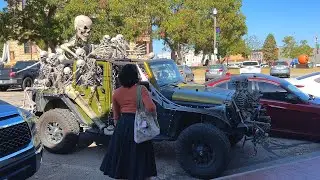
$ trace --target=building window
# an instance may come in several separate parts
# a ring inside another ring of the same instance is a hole
[[[26,42],[25,44],[24,42],[24,53],[27,54],[27,53],[31,53],[31,49],[32,47],[30,42]]]

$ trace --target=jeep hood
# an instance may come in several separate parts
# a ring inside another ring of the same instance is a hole
[[[193,103],[214,104],[223,104],[227,101],[230,101],[234,92],[234,90],[229,90],[220,88],[206,87],[205,85],[195,84],[179,84],[174,90],[173,94],[172,95],[172,100],[174,101],[187,102]]]

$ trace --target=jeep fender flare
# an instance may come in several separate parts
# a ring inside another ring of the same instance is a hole
[[[41,95],[41,96],[36,98],[38,103],[37,104],[37,111],[42,113],[47,111],[51,109],[60,108],[69,109],[75,116],[78,120],[80,124],[87,124],[83,116],[79,113],[75,104],[67,97],[63,95],[58,96],[52,95]]]

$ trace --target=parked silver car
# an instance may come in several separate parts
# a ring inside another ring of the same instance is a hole
[[[290,67],[288,62],[284,61],[275,61],[272,65],[270,69],[270,74],[271,76],[284,77],[289,78],[290,76]]]
[[[225,65],[221,64],[217,64],[213,65],[209,65],[207,69],[206,68],[205,77],[205,81],[206,81],[222,77],[228,75],[229,75],[228,70],[228,69]]]
[[[186,65],[179,65],[178,68],[182,76],[184,77],[185,81],[189,82],[193,82],[194,80],[194,74],[191,68]]]

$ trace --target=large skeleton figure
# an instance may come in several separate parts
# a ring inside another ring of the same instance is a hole
[[[37,88],[43,88],[53,90],[49,92],[60,94],[64,94],[72,98],[74,93],[78,93],[71,84],[73,82],[80,86],[90,89],[89,101],[78,102],[85,106],[86,106],[92,103],[92,100],[95,99],[98,106],[98,111],[102,114],[102,109],[99,100],[100,99],[97,92],[97,87],[102,85],[103,71],[96,63],[96,59],[103,59],[107,60],[114,59],[122,59],[127,57],[127,51],[129,47],[128,43],[124,39],[123,35],[119,34],[113,38],[108,35],[105,35],[98,45],[91,45],[87,43],[90,34],[92,23],[91,19],[88,16],[80,15],[75,18],[74,25],[76,35],[68,42],[61,45],[60,48],[56,49],[57,53],[40,52],[40,59],[41,66],[40,71],[40,75],[38,78]],[[95,124],[106,133],[109,133],[114,128],[111,126],[106,127],[96,116],[89,108],[87,111],[94,120]],[[73,65],[75,65],[76,71],[72,71]],[[73,73],[75,73],[76,78],[73,80]]]
[[[90,45],[87,44],[88,38],[89,38],[92,24],[92,21],[88,16],[80,15],[76,17],[74,23],[74,27],[76,31],[76,35],[68,42],[60,46],[66,53],[67,58],[70,59],[78,59],[78,57],[75,51],[78,48],[83,48],[86,50],[86,54],[89,54],[91,50],[89,49],[91,49]]]

